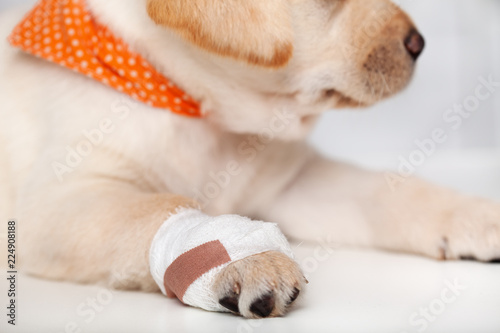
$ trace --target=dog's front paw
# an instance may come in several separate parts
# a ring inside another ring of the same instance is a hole
[[[456,209],[448,215],[448,218],[442,227],[442,234],[438,244],[438,256],[444,260],[474,260],[486,262],[500,262],[500,205],[486,200],[477,199],[472,201],[466,201]]]
[[[287,256],[279,252],[271,251],[255,255],[232,263],[223,269],[216,277],[214,285],[214,291],[218,298],[220,304],[234,313],[240,314],[247,318],[253,318],[274,317],[283,315],[299,295],[305,285],[306,281],[297,263]]]

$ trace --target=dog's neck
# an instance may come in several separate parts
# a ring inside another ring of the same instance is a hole
[[[290,124],[286,131],[277,133],[277,138],[292,139],[302,139],[307,135],[312,126],[302,120],[301,116],[306,112],[288,94],[275,89],[283,86],[284,77],[279,73],[246,65],[242,63],[208,53],[185,41],[172,31],[157,25],[148,17],[145,0],[87,0],[93,15],[117,35],[128,43],[132,49],[137,50],[155,66],[157,70],[177,84],[196,100],[200,102],[202,111],[206,116],[207,123],[212,123],[224,130],[239,133],[257,133],[267,127],[276,113],[285,112],[299,115]]]

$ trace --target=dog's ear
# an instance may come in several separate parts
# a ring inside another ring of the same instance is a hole
[[[253,64],[268,67],[281,67],[287,64],[293,54],[293,33],[288,0],[151,0],[147,0],[148,13],[152,20],[158,24],[173,29],[187,40],[204,49],[222,56],[227,56]]]

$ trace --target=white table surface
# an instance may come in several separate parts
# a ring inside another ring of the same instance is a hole
[[[15,328],[7,325],[3,300],[0,332],[163,332],[205,332],[226,333],[281,332],[367,332],[371,333],[454,332],[500,332],[500,264],[483,264],[471,262],[439,262],[415,256],[344,248],[337,248],[327,257],[323,248],[304,244],[295,244],[297,257],[304,267],[310,283],[300,303],[284,318],[257,320],[247,320],[228,314],[211,313],[181,305],[178,301],[168,299],[159,294],[107,291],[98,287],[48,281],[21,275],[18,282],[18,324]],[[500,168],[495,157],[489,156],[483,164],[444,164],[436,157],[422,173],[431,179],[436,179],[471,193],[500,197]],[[429,321],[418,315],[421,308],[431,307]],[[466,289],[456,291],[457,296],[448,288],[449,283],[457,283]],[[6,299],[6,282],[3,277],[0,286],[2,300]],[[95,311],[86,304],[91,298],[100,299]],[[77,330],[66,330],[71,323],[77,326]],[[472,161],[471,155],[463,161]],[[77,310],[85,311],[83,317]],[[443,294],[448,303],[442,301]],[[411,318],[418,323],[411,324]]]
[[[447,285],[446,281],[459,284],[464,287],[459,293],[429,325],[425,332],[500,332],[500,265],[489,265],[465,262],[442,263],[417,257],[371,251],[337,250],[325,260],[320,256],[315,258],[314,247],[301,245],[296,252],[301,261],[306,259],[310,266],[307,276],[310,282],[305,296],[295,309],[283,318],[256,320],[247,320],[228,314],[211,313],[187,307],[174,300],[167,299],[159,294],[107,291],[95,286],[85,286],[41,280],[22,275],[19,279],[18,324],[14,329],[5,325],[5,316],[2,316],[2,332],[65,332],[66,325],[74,323],[81,329],[73,332],[199,332],[230,333],[257,332],[409,332],[417,332],[421,326],[411,326],[410,317],[422,307],[435,307],[436,313],[440,311],[438,300]],[[92,310],[88,298],[98,299],[96,310]],[[78,309],[91,312],[82,316],[77,314]],[[451,290],[444,295],[450,299],[453,295]],[[315,261],[317,266],[311,265]]]

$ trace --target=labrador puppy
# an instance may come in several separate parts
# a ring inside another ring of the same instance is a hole
[[[307,283],[276,225],[242,218],[276,222],[284,234],[296,240],[372,247],[421,255],[441,260],[472,258],[485,262],[500,258],[500,205],[486,200],[467,197],[413,178],[367,171],[323,158],[303,142],[321,113],[332,108],[367,107],[402,90],[409,82],[425,43],[411,19],[390,0],[106,0],[44,0],[45,9],[38,9],[29,22],[22,20],[27,8],[3,13],[0,20],[0,99],[2,103],[0,129],[0,219],[17,218],[23,271],[43,278],[101,284],[114,288],[162,292],[193,306],[215,311],[229,311],[251,318],[283,315]],[[120,56],[126,47],[135,58],[127,60]],[[141,58],[140,71],[131,70]],[[168,84],[151,85],[158,80]]]

